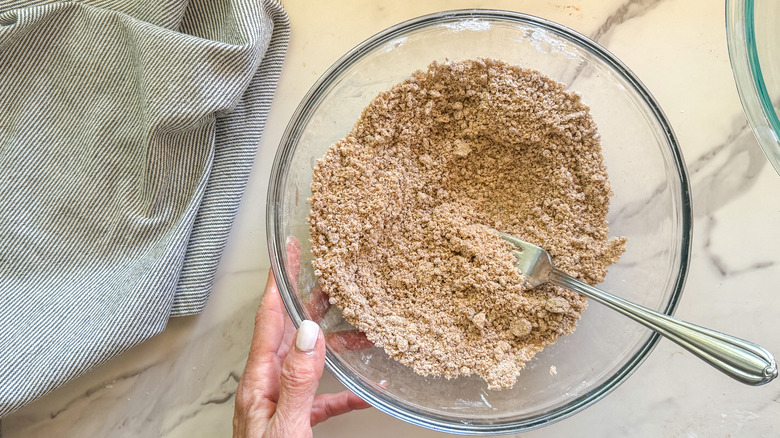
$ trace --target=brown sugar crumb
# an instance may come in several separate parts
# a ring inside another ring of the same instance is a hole
[[[309,223],[315,271],[321,286],[346,319],[391,356],[420,374],[452,377],[475,374],[483,378],[491,389],[512,388],[520,370],[537,352],[573,330],[588,301],[575,292],[545,284],[533,289],[513,265],[514,258],[497,231],[509,233],[547,249],[558,268],[590,284],[599,283],[624,250],[625,238],[609,239],[606,218],[611,193],[596,126],[579,95],[538,72],[486,58],[459,62],[435,63],[373,99],[347,136],[333,145],[314,169]]]

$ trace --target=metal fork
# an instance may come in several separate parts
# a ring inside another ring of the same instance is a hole
[[[778,371],[775,359],[767,350],[753,343],[725,334],[680,320],[612,295],[597,288],[578,280],[555,268],[547,251],[535,245],[508,234],[500,233],[503,239],[514,245],[516,249],[511,251],[517,260],[515,265],[523,274],[531,285],[536,286],[546,282],[578,292],[617,311],[668,338],[722,372],[742,383],[756,386],[765,384],[777,377]]]

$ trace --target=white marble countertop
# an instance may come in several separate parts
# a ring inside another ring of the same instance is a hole
[[[780,177],[771,169],[746,123],[731,73],[726,46],[723,2],[704,0],[599,0],[498,1],[396,0],[392,2],[336,0],[326,1],[284,0],[292,25],[290,48],[255,167],[217,277],[210,301],[203,315],[172,320],[164,333],[129,351],[2,420],[0,436],[7,438],[49,436],[67,437],[114,436],[214,437],[230,435],[234,391],[246,357],[253,321],[269,266],[264,217],[268,173],[281,135],[298,102],[321,73],[344,52],[371,35],[397,22],[439,10],[476,7],[515,10],[557,21],[597,40],[633,70],[660,102],[677,135],[689,169],[694,199],[694,236],[689,276],[677,316],[754,341],[780,355],[780,295],[777,286],[780,275]],[[615,437],[683,436],[688,437],[780,437],[780,382],[756,388],[733,382],[667,340],[662,340],[646,362],[620,387],[598,403],[568,419],[523,435],[530,437],[584,436]],[[439,437],[445,435],[412,426],[372,409],[335,418],[315,428],[315,437]],[[340,384],[327,375],[320,386],[322,391],[336,390]]]

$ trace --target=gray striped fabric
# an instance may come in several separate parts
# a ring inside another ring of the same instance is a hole
[[[207,301],[214,274],[247,180],[281,68],[289,35],[289,22],[279,2],[268,0],[104,0],[70,2],[0,0],[0,418],[162,330],[170,316],[198,313]]]

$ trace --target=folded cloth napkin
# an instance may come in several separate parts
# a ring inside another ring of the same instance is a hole
[[[88,0],[73,2],[0,0],[0,417],[163,330],[170,316],[198,313],[206,303],[214,274],[248,177],[277,82],[289,37],[289,21],[280,3],[270,0]]]

